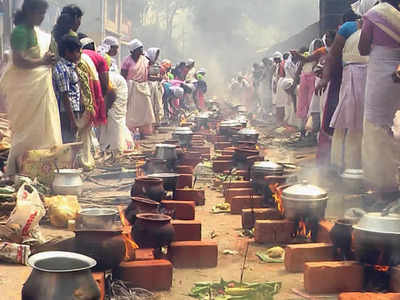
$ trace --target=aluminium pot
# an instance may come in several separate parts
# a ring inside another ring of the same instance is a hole
[[[325,215],[325,211],[327,206],[328,196],[327,192],[321,188],[317,186],[309,184],[307,181],[302,181],[304,182],[298,184],[292,185],[282,190],[282,200],[284,211],[284,215],[287,219],[295,221],[302,219],[310,218],[315,219],[323,219]]]
[[[76,300],[80,299],[91,300],[100,300],[100,290],[92,275],[91,270],[96,264],[95,260],[89,257],[77,253],[58,251],[50,251],[36,254],[29,258],[28,263],[33,269],[29,277],[22,288],[22,300]]]
[[[139,246],[141,248],[152,248],[156,250],[156,253],[160,253],[161,247],[169,246],[174,239],[175,235],[175,231],[173,226],[171,223],[171,217],[161,214],[138,214],[136,217],[136,221],[132,229],[132,235],[135,241]]]
[[[148,198],[155,201],[159,202],[163,199],[165,192],[164,187],[163,180],[158,178],[154,178],[147,176],[141,177],[136,178],[131,190],[131,197],[137,197]]]
[[[347,191],[353,193],[361,193],[363,189],[364,178],[364,174],[362,169],[346,169],[341,175],[342,182]]]
[[[268,183],[265,179],[266,176],[283,176],[284,171],[284,167],[282,165],[269,161],[256,161],[251,167],[250,172],[250,176],[252,185],[256,192],[264,193],[267,187]]]
[[[157,144],[156,147],[155,154],[155,158],[169,161],[170,160],[175,160],[175,162],[177,158],[177,154],[176,150],[177,146],[173,144]]]
[[[172,134],[173,138],[178,140],[181,147],[188,147],[191,145],[193,136],[193,131],[188,127],[177,127],[174,133]]]
[[[200,128],[209,129],[208,124],[210,116],[210,113],[206,112],[203,112],[196,116],[195,115],[196,129],[198,130],[202,129]]]
[[[236,134],[239,136],[239,140],[242,141],[246,141],[258,143],[259,134],[257,130],[250,128],[243,128]]]
[[[76,229],[83,230],[103,230],[113,228],[116,226],[120,226],[119,222],[120,220],[119,213],[117,210],[108,208],[88,208],[81,210],[78,214],[76,221]]]
[[[166,172],[170,171],[167,165],[167,160],[155,158],[148,158],[146,161],[145,165],[142,167],[144,172],[146,175],[149,174],[161,172]]]
[[[236,120],[230,120],[226,121],[222,121],[219,126],[219,133],[220,135],[230,137],[236,134],[242,127],[240,122]]]
[[[82,171],[81,169],[60,169],[54,171],[55,177],[52,184],[52,189],[54,194],[61,195],[73,195],[80,196],[82,192],[83,182],[81,177]]]
[[[365,264],[387,266],[395,266],[400,264],[400,215],[396,213],[390,213],[386,215],[376,212],[372,213],[366,213],[357,224],[353,226],[354,241],[353,246],[357,260]]]

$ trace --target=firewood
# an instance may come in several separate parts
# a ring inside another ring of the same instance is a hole
[[[0,225],[0,240],[10,242],[17,243],[21,243],[22,240],[21,237],[20,233],[21,229],[19,225],[17,224],[12,224],[8,225]]]

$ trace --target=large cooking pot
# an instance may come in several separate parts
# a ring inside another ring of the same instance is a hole
[[[284,167],[282,165],[269,161],[256,161],[252,166],[250,172],[250,176],[253,188],[258,192],[263,193],[267,187],[268,182],[265,179],[266,176],[283,176],[284,171]]]
[[[142,167],[144,172],[146,175],[149,174],[161,172],[166,172],[171,171],[168,169],[167,160],[155,158],[148,158],[146,161],[145,165]]]
[[[100,291],[94,279],[90,270],[96,265],[96,261],[89,257],[76,253],[57,251],[50,251],[33,255],[29,258],[28,263],[33,269],[28,279],[24,284],[22,291],[22,300],[68,300],[75,299],[96,300],[100,300]]]
[[[219,134],[221,135],[230,137],[236,134],[242,127],[240,122],[236,120],[230,120],[226,121],[222,121],[219,126]]]
[[[195,116],[196,128],[198,130],[202,129],[200,128],[208,129],[208,122],[210,117],[210,113],[208,112],[203,112]]]
[[[173,144],[157,144],[156,147],[155,154],[155,158],[166,160],[175,160],[177,159],[177,155],[176,150],[177,146]]]
[[[303,181],[302,183],[296,184],[283,189],[282,194],[282,200],[284,211],[284,215],[288,220],[298,221],[299,219],[312,218],[322,219],[325,215],[325,211],[327,206],[328,196],[327,192],[321,188],[317,186],[309,184],[307,181]]]
[[[156,174],[152,174],[148,175],[148,177],[153,178],[157,178],[162,180],[164,185],[164,189],[167,191],[175,191],[176,189],[177,181],[180,176],[180,174],[174,173],[154,173]]]
[[[236,134],[239,136],[239,140],[242,141],[258,142],[259,134],[257,130],[250,128],[243,128]]]
[[[140,177],[136,178],[131,190],[131,197],[139,197],[148,198],[155,201],[159,202],[163,199],[165,191],[164,188],[163,180],[147,176],[145,177]]]
[[[76,221],[76,229],[81,230],[95,230],[102,229],[100,230],[108,229],[112,228],[116,226],[120,226],[119,219],[119,213],[117,210],[108,208],[88,208],[81,210],[78,214]]]
[[[390,213],[386,215],[381,213],[366,213],[357,224],[353,226],[354,241],[353,248],[354,248],[357,260],[363,263],[372,265],[395,266],[400,264],[400,215],[396,213]]]
[[[83,182],[81,177],[82,171],[81,169],[60,169],[54,171],[55,175],[52,185],[52,189],[55,194],[60,195],[74,195],[79,196],[82,192]]]
[[[188,147],[191,145],[193,136],[193,131],[188,127],[177,127],[174,133],[172,134],[173,138],[178,140],[180,144],[181,147]]]
[[[132,226],[135,223],[137,214],[146,213],[159,213],[159,211],[160,203],[157,202],[149,199],[138,197],[132,197],[131,203],[129,204],[124,213],[126,218]]]

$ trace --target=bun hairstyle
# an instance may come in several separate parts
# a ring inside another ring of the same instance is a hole
[[[48,2],[45,0],[24,0],[24,2],[21,9],[17,10],[17,11],[14,16],[14,23],[15,25],[19,25],[25,22],[28,14],[34,11],[48,8]]]
[[[83,16],[83,12],[78,6],[74,5],[69,5],[64,7],[63,8],[59,17],[58,18],[56,23],[53,29],[53,35],[57,43],[60,43],[62,38],[66,33],[67,35],[72,28],[75,18],[78,18]]]

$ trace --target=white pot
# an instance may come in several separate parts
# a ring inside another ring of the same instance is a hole
[[[83,182],[81,176],[83,170],[77,169],[60,169],[59,171],[55,170],[55,177],[52,186],[53,192],[58,195],[74,195],[79,196],[82,192]]]

